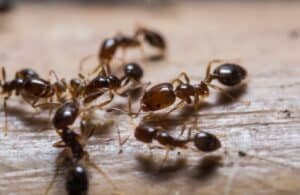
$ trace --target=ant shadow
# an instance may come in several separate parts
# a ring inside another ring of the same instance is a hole
[[[28,127],[32,131],[39,132],[43,130],[50,129],[52,128],[51,122],[49,117],[36,117],[38,116],[33,113],[28,115],[28,111],[23,107],[19,106],[13,107],[8,106],[7,109],[7,111],[8,117],[12,116],[16,117],[21,120],[24,125],[24,126]]]
[[[153,54],[155,55],[151,55],[144,58],[145,61],[148,62],[155,63],[160,62],[166,58],[165,54]]]
[[[247,84],[243,84],[241,85],[236,87],[228,88],[225,89],[225,92],[231,95],[236,100],[233,100],[225,95],[224,93],[219,93],[218,97],[217,95],[217,100],[215,105],[228,105],[233,104],[237,101],[246,93],[248,89],[248,85]]]
[[[135,156],[138,163],[138,168],[143,172],[147,174],[151,180],[159,182],[162,181],[166,181],[174,177],[174,173],[175,174],[184,169],[187,167],[187,162],[185,158],[182,158],[178,157],[173,161],[170,160],[166,161],[164,165],[162,167],[161,161],[157,162],[152,155],[148,155],[140,154]]]
[[[198,163],[197,166],[192,169],[189,175],[192,179],[202,181],[208,181],[208,180],[213,178],[213,177],[217,176],[217,169],[223,165],[222,160],[222,156],[218,155],[206,155],[208,156],[204,156]]]

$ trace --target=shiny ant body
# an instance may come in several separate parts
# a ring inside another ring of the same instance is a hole
[[[67,127],[67,123],[61,127],[66,126],[62,129],[58,129],[56,130],[61,139],[62,140],[57,142],[52,146],[59,148],[65,148],[62,154],[58,157],[57,161],[57,166],[55,174],[48,187],[46,191],[47,195],[52,186],[61,169],[64,168],[66,173],[65,182],[66,191],[67,191],[69,195],[80,194],[87,194],[89,186],[89,175],[85,165],[91,166],[104,176],[107,181],[111,184],[114,189],[117,189],[115,185],[108,175],[99,167],[89,160],[89,155],[84,149],[85,145],[88,140],[92,135],[94,131],[94,128],[90,129],[86,128],[87,126],[86,121],[81,121],[81,133],[79,134]],[[72,106],[67,104],[65,107],[70,110]]]
[[[100,74],[95,77],[90,81],[84,84],[78,80],[75,83],[75,80],[71,81],[71,94],[75,94],[76,97],[83,97],[83,104],[88,104],[105,94],[109,94],[109,99],[97,105],[89,107],[91,108],[101,108],[109,103],[113,100],[115,95],[118,95],[122,97],[128,97],[126,90],[121,92],[121,90],[126,88],[126,86],[128,91],[132,85],[133,86],[137,84],[141,84],[141,80],[143,76],[143,70],[139,64],[133,62],[127,63],[123,66],[123,76],[120,78],[112,74],[108,75],[104,75]],[[128,104],[131,104],[130,100]]]
[[[4,100],[3,104],[5,116],[5,124],[4,129],[5,135],[7,132],[7,100],[15,93],[16,96],[21,96],[23,100],[29,104],[34,108],[42,107],[53,104],[53,99],[56,95],[57,101],[63,101],[64,97],[63,96],[64,92],[66,92],[66,88],[65,84],[63,80],[57,80],[54,84],[41,78],[34,70],[30,69],[23,69],[15,73],[15,78],[10,81],[6,81],[6,72],[4,68],[2,68],[2,79],[1,86],[2,90],[1,92],[4,96]],[[43,103],[37,104],[41,99],[50,100]]]
[[[220,148],[221,144],[218,138],[214,135],[210,133],[202,131],[197,133],[192,137],[191,138],[191,134],[190,130],[189,133],[188,137],[184,139],[178,138],[176,138],[168,133],[167,131],[160,127],[155,127],[147,125],[139,125],[135,130],[135,138],[139,141],[149,144],[153,142],[155,140],[160,144],[167,147],[167,148],[172,150],[176,148],[179,148],[186,149],[188,143],[193,142],[196,148],[200,151],[207,152],[211,152],[216,150]]]
[[[207,97],[209,94],[209,87],[216,89],[222,92],[231,98],[223,89],[210,83],[214,80],[217,80],[221,83],[226,86],[232,86],[236,85],[240,83],[246,78],[247,74],[245,69],[239,65],[235,64],[228,64],[228,63],[219,65],[214,71],[215,72],[211,73],[211,67],[213,63],[219,63],[223,60],[213,60],[208,63],[206,71],[206,78],[199,83],[194,85],[190,84],[190,80],[187,74],[183,72],[177,79],[175,79],[170,83],[162,83],[154,86],[145,92],[141,100],[141,105],[140,110],[145,112],[150,111],[155,111],[166,108],[174,104],[177,98],[181,101],[172,109],[168,113],[172,112],[184,104],[184,103],[189,104],[194,103],[195,107],[199,105],[201,99]],[[184,77],[185,81],[183,81],[179,78],[182,76]]]
[[[207,152],[213,152],[221,147],[221,143],[219,139],[214,135],[210,133],[202,131],[197,133],[193,136],[191,136],[191,129],[189,129],[188,137],[183,139],[178,137],[175,137],[171,135],[164,129],[160,127],[151,126],[142,124],[136,127],[134,135],[137,140],[143,142],[147,144],[151,144],[154,140],[156,141],[166,149],[166,153],[164,158],[162,162],[162,166],[168,158],[169,151],[177,148],[186,149],[188,148],[188,143],[193,142],[198,151]],[[180,135],[182,135],[185,128],[184,126]],[[155,148],[150,146],[150,149]],[[162,147],[157,147],[160,148]]]

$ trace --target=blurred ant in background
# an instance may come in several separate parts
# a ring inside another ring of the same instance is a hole
[[[115,55],[118,49],[122,49],[123,56],[122,61],[124,61],[125,55],[125,51],[130,48],[140,48],[143,56],[144,56],[143,43],[145,42],[154,48],[158,49],[160,53],[160,56],[164,56],[166,49],[167,45],[164,37],[158,32],[149,29],[144,27],[138,27],[135,32],[133,36],[124,35],[120,33],[112,38],[105,39],[102,43],[100,49],[98,53],[98,64],[91,74],[101,72],[99,73],[105,76],[111,74],[111,68],[110,66],[112,61],[115,57]],[[83,63],[91,56],[87,56],[81,60],[80,65],[80,70],[82,70]]]

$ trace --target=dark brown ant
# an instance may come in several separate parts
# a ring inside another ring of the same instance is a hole
[[[207,66],[205,79],[199,83],[194,85],[190,84],[190,80],[188,76],[185,72],[181,73],[177,79],[175,79],[170,83],[162,83],[154,86],[145,92],[141,100],[141,106],[140,110],[145,112],[150,111],[156,111],[171,106],[179,97],[180,102],[172,109],[167,113],[169,113],[177,109],[185,103],[188,104],[194,103],[195,107],[198,107],[200,100],[208,96],[209,94],[209,87],[213,88],[220,91],[232,99],[233,97],[227,93],[221,88],[211,83],[215,79],[224,85],[229,86],[237,85],[246,78],[247,74],[245,69],[239,65],[235,64],[229,64],[227,63],[219,65],[211,74],[211,67],[213,63],[219,63],[224,60],[211,60]],[[184,76],[185,82],[180,79],[181,76]],[[174,84],[179,83],[176,85]]]
[[[91,72],[94,73],[98,72],[101,68],[101,72],[103,75],[107,75],[111,74],[111,70],[110,66],[111,62],[119,48],[123,50],[123,55],[125,55],[125,49],[130,48],[132,48],[141,47],[141,43],[136,39],[133,37],[126,36],[126,35],[119,34],[115,36],[116,37],[106,39],[103,41],[98,54],[98,59],[99,65]],[[80,64],[82,65],[83,60]],[[86,58],[82,59],[85,60]],[[88,55],[87,58],[89,57]]]
[[[169,151],[174,149],[177,148],[187,149],[188,148],[187,144],[191,142],[193,142],[195,146],[199,151],[206,152],[212,152],[220,148],[221,147],[221,143],[219,139],[214,135],[210,133],[202,131],[196,133],[192,138],[191,133],[191,127],[189,130],[188,137],[184,139],[178,138],[176,138],[168,133],[168,132],[161,127],[155,127],[147,125],[140,125],[135,128],[135,132],[134,135],[137,140],[148,144],[152,143],[155,140],[167,149],[165,157],[163,161],[163,163],[165,162],[168,157]],[[185,128],[185,126],[184,125],[181,134],[182,135]]]
[[[87,194],[89,184],[88,173],[85,165],[91,166],[104,176],[107,181],[111,184],[114,189],[118,189],[108,175],[99,167],[89,160],[89,155],[84,149],[84,147],[89,138],[91,137],[94,132],[94,128],[90,129],[86,128],[86,121],[81,121],[81,133],[79,134],[72,130],[68,128],[61,129],[57,130],[58,135],[61,137],[61,141],[57,142],[52,146],[60,148],[65,148],[62,154],[58,159],[58,164],[56,169],[55,174],[48,187],[46,193],[47,195],[51,188],[62,167],[64,167],[67,169],[66,174],[66,189],[69,195],[79,194]]]
[[[113,100],[115,95],[122,97],[128,97],[127,91],[133,86],[137,84],[141,84],[141,79],[143,75],[143,71],[140,65],[132,62],[133,63],[128,63],[123,66],[123,76],[120,78],[112,74],[105,76],[100,74],[80,88],[81,90],[80,94],[82,95],[84,104],[88,104],[101,96],[105,94],[109,94],[109,99],[97,105],[91,107],[88,109],[101,108],[108,104]],[[128,103],[130,110],[131,108],[131,100],[129,100]],[[79,86],[79,83],[76,84]]]
[[[29,104],[34,108],[37,108],[51,105],[52,107],[54,103],[52,101],[55,94],[59,101],[63,101],[63,94],[66,90],[65,84],[63,80],[58,80],[58,77],[56,82],[52,84],[50,82],[43,79],[32,69],[23,69],[17,72],[14,79],[10,81],[6,81],[6,72],[3,66],[2,71],[2,79],[1,86],[2,90],[1,94],[5,95],[3,105],[5,116],[5,122],[4,129],[5,135],[7,132],[7,100],[11,97],[14,92],[16,96],[21,96],[23,100]],[[49,100],[48,102],[37,104],[42,99]]]

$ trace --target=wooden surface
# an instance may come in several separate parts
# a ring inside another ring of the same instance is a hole
[[[108,121],[115,124],[108,131],[96,134],[90,141],[87,148],[93,161],[105,170],[125,194],[172,194],[176,195],[195,194],[300,194],[300,104],[299,100],[300,90],[300,44],[299,33],[300,3],[237,3],[209,3],[189,4],[159,8],[93,6],[80,8],[74,5],[20,5],[8,15],[1,16],[0,49],[0,63],[6,67],[9,79],[18,68],[31,66],[46,77],[49,70],[55,69],[60,76],[68,78],[76,76],[78,71],[78,62],[82,57],[96,52],[102,39],[119,31],[131,33],[136,23],[144,24],[159,30],[167,37],[169,45],[169,61],[145,66],[145,81],[168,81],[182,71],[189,73],[194,83],[203,77],[206,62],[213,58],[237,59],[249,71],[248,86],[240,95],[240,100],[252,101],[250,105],[239,103],[225,103],[213,92],[200,112],[199,124],[202,129],[215,133],[221,138],[223,148],[213,154],[221,156],[222,166],[213,169],[203,168],[203,154],[189,150],[183,151],[178,159],[176,152],[171,153],[166,169],[158,171],[157,165],[163,157],[163,151],[154,151],[153,160],[147,158],[149,152],[146,146],[136,141],[132,136],[123,148],[123,153],[119,155],[116,129],[118,125],[124,137],[132,134],[134,128],[126,116],[113,116],[97,112],[95,117],[99,124]],[[51,145],[59,138],[47,121],[47,117],[38,115],[32,118],[34,111],[28,107],[19,106],[18,99],[14,98],[9,103],[9,133],[6,137],[0,134],[0,194],[43,194],[54,173],[55,159],[60,151]],[[90,168],[91,181],[90,194],[111,194],[113,191],[100,174]],[[58,177],[50,194],[64,194],[63,177]],[[242,150],[256,157],[238,157],[237,150]],[[3,126],[3,112],[1,112],[1,126]],[[38,130],[44,127],[48,130]]]

